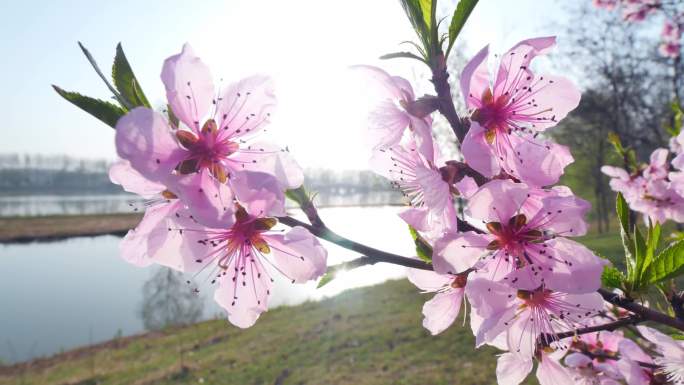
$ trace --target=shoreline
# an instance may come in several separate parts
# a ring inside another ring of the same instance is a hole
[[[143,213],[117,213],[113,214],[54,215],[29,217],[16,216],[12,217],[0,217],[0,244],[10,245],[15,244],[24,244],[38,242],[50,242],[63,240],[76,237],[88,237],[106,235],[111,235],[123,237],[127,232],[138,224],[142,217]],[[405,205],[398,203],[388,203],[384,204],[360,204],[338,205],[331,206],[321,205],[319,209],[353,207],[378,207],[395,206],[400,207]],[[288,207],[288,210],[299,209],[295,207]]]
[[[142,217],[141,213],[130,213],[126,214],[65,215],[32,217],[18,217],[0,218],[0,244],[22,244],[36,242],[48,242],[62,240],[75,237],[109,235],[123,236],[130,229],[136,226]]]

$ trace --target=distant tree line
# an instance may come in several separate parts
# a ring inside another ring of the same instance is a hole
[[[111,183],[107,173],[111,162],[106,160],[96,160],[80,159],[64,155],[44,155],[0,154],[0,195],[36,195],[59,194],[71,195],[92,194],[114,194],[123,192],[120,187]],[[323,196],[338,196],[363,195],[378,192],[393,192],[392,188],[386,180],[369,171],[348,170],[338,171],[327,169],[310,169],[305,171],[307,188]]]

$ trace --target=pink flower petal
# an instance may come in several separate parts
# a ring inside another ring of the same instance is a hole
[[[253,325],[259,317],[261,313],[267,310],[270,293],[273,284],[266,274],[262,273],[261,268],[258,268],[256,263],[245,259],[232,258],[227,269],[228,274],[221,276],[218,281],[219,285],[214,294],[214,299],[227,313],[229,321],[234,325],[241,328],[247,328]],[[235,265],[243,261],[239,266]]]
[[[560,363],[555,360],[550,358],[548,355],[542,354],[542,358],[537,369],[536,375],[540,385],[574,385],[576,384],[569,372],[568,369],[564,368]]]
[[[185,151],[179,147],[167,123],[159,113],[143,107],[137,107],[117,121],[115,141],[118,155],[125,160],[129,161],[131,166],[145,178],[153,182],[165,183],[171,173],[181,159]]]
[[[140,267],[147,266],[155,262],[158,257],[158,253],[162,246],[171,239],[178,236],[177,232],[169,231],[168,219],[182,207],[181,202],[177,200],[173,202],[155,205],[146,210],[143,218],[136,228],[129,231],[120,243],[120,252],[123,259],[132,264]]]
[[[442,274],[455,274],[463,272],[468,269],[473,267],[484,253],[486,247],[491,241],[490,237],[470,231],[463,233],[447,233],[435,243],[433,250],[433,265],[436,272]]]
[[[530,83],[530,81],[525,79],[532,74],[529,70],[529,66],[532,59],[538,55],[546,53],[555,43],[555,37],[541,37],[521,41],[504,54],[502,56],[495,83],[494,90],[494,95],[502,95],[508,90],[514,89]]]
[[[564,360],[566,366],[574,368],[579,368],[586,367],[593,362],[593,359],[589,357],[584,354],[576,352],[574,352],[567,355]]]
[[[173,191],[177,194],[182,201],[186,203],[194,218],[200,223],[208,227],[219,228],[229,228],[235,221],[234,213],[235,209],[232,191],[224,184],[212,177],[207,169],[203,169],[198,173],[180,176],[176,178],[171,186]]]
[[[294,282],[299,283],[303,283],[310,280],[315,280],[324,274],[327,268],[327,251],[320,243],[317,238],[306,229],[297,225],[284,234],[264,234],[263,237],[269,245],[273,257],[273,262],[281,273]]]
[[[477,53],[463,69],[460,80],[461,93],[465,97],[466,108],[477,108],[481,107],[481,99],[485,91],[490,88],[489,79],[489,73],[487,68],[488,46],[485,46],[482,50]]]
[[[430,300],[425,303],[422,310],[424,317],[423,326],[430,331],[432,335],[436,335],[447,329],[455,320],[458,316],[460,310],[463,297],[463,289],[455,289],[445,292],[439,292]]]
[[[227,166],[234,171],[246,170],[266,173],[274,176],[284,189],[291,189],[299,187],[303,184],[304,176],[302,169],[290,153],[270,143],[262,142],[258,142],[242,148],[228,159]]]
[[[408,81],[402,78],[392,76],[382,69],[377,67],[366,65],[357,65],[350,67],[354,70],[357,71],[373,82],[376,86],[380,86],[385,92],[388,98],[397,100],[410,98],[413,99],[413,92]]]
[[[575,109],[579,104],[581,97],[581,93],[572,81],[564,77],[545,74],[532,77],[529,85],[531,89],[529,100],[521,98],[519,104],[522,107],[520,112],[516,112],[512,117],[531,122],[531,128],[535,131],[542,131],[547,128],[555,126],[561,120],[567,116],[569,112]],[[533,100],[533,106],[531,107],[525,103]]]
[[[210,111],[214,95],[214,86],[209,69],[194,53],[190,45],[185,43],[181,52],[166,59],[161,72],[161,79],[165,86],[168,103],[178,119],[195,132],[199,132],[204,118]]]
[[[255,75],[243,79],[236,83],[231,84],[221,91],[217,102],[215,118],[220,132],[219,138],[242,138],[251,136],[260,131],[268,124],[276,106],[276,100],[273,87],[273,83],[270,77],[261,75]]]
[[[528,197],[528,188],[525,184],[519,183],[515,183],[507,179],[505,180],[493,180],[480,187],[480,188],[470,199],[467,208],[467,213],[474,218],[488,222],[492,222],[507,223],[510,218],[517,214]]]
[[[454,184],[459,192],[461,197],[468,199],[479,189],[479,187],[473,178],[469,176],[465,176],[459,181]]]
[[[548,273],[545,283],[549,289],[570,293],[590,293],[599,289],[601,285],[601,274],[608,261],[598,257],[591,251],[583,245],[568,239],[558,237],[547,242],[548,246],[547,250],[553,255],[556,261],[562,261],[555,264],[552,271]]]
[[[438,274],[433,271],[409,268],[407,271],[407,276],[410,282],[423,291],[435,292],[449,285],[453,279],[450,275],[442,274]]]
[[[528,358],[524,358],[512,353],[505,353],[498,356],[496,369],[497,383],[500,385],[518,385],[525,379],[532,370],[533,366],[533,360]]]
[[[263,172],[247,171],[233,172],[228,182],[238,201],[251,215],[262,217],[277,216],[281,216],[285,215],[285,197],[282,186],[274,176]]]
[[[510,157],[507,159],[508,167],[515,171],[514,173],[521,181],[533,186],[539,187],[551,185],[556,183],[564,172],[565,167],[575,161],[567,146],[560,145],[549,141],[545,142],[534,140],[531,138],[519,139],[519,143],[515,147],[515,151],[518,156],[514,158]]]
[[[485,129],[476,122],[472,121],[461,147],[461,151],[465,160],[468,165],[486,177],[491,177],[499,173],[500,169],[499,163],[492,153],[491,146],[487,142],[484,135]]]
[[[137,194],[145,198],[150,198],[156,196],[167,188],[162,184],[153,182],[147,179],[134,169],[131,167],[130,162],[123,160],[119,160],[110,167],[109,172],[109,177],[111,182],[122,186],[125,191]]]

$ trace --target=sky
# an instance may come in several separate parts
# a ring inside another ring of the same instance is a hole
[[[288,147],[303,167],[321,167],[339,169],[367,169],[368,154],[364,149],[365,115],[368,99],[365,86],[348,67],[355,64],[375,65],[412,80],[427,78],[427,69],[406,60],[381,61],[377,58],[382,54],[408,49],[401,42],[415,38],[398,0],[294,1],[269,0],[139,1],[94,2],[85,0],[26,1],[0,3],[0,48],[5,54],[0,64],[0,74],[3,84],[0,94],[3,122],[0,153],[63,154],[84,158],[115,159],[114,130],[60,98],[49,85],[56,84],[64,89],[102,98],[111,97],[75,43],[80,40],[92,53],[105,73],[109,72],[116,44],[121,41],[137,77],[153,105],[164,104],[164,89],[159,77],[163,59],[180,51],[183,43],[188,42],[211,69],[214,78],[230,82],[255,73],[269,74],[274,77],[278,106],[269,132],[261,138]],[[556,22],[565,16],[561,0],[480,0],[459,39],[459,45],[469,57],[487,43],[494,52],[502,52],[523,38],[562,33]],[[439,12],[445,16],[454,10],[450,0],[441,0]],[[429,84],[416,85],[419,90],[428,91]]]

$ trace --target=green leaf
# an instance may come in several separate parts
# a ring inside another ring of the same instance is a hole
[[[119,92],[128,102],[132,107],[142,106],[150,108],[150,105],[139,84],[124,53],[121,43],[118,43],[116,49],[116,53],[112,69],[112,77],[115,87]]]
[[[684,334],[680,334],[676,333],[677,334],[671,334],[670,337],[676,340],[684,340]]]
[[[115,128],[117,121],[126,113],[124,109],[112,103],[106,101],[85,96],[75,92],[69,92],[64,90],[57,86],[53,85],[54,90],[65,99],[103,122],[113,128]]]
[[[326,285],[332,281],[335,277],[334,276],[336,272],[330,271],[332,272],[326,272],[318,283],[316,289],[320,288]]]
[[[431,21],[430,11],[432,0],[400,0],[401,4],[411,23],[415,31],[419,37],[425,50],[429,52],[431,44],[430,43],[431,35],[430,37]]]
[[[628,273],[628,278],[631,282],[634,276],[634,272],[636,268],[636,263],[634,257],[635,254],[634,245],[630,232],[629,214],[630,210],[628,205],[622,194],[618,192],[616,199],[616,211],[620,226],[620,230],[625,256],[625,260]]]
[[[99,67],[97,63],[92,55],[81,42],[77,42],[82,51],[85,56],[97,74],[102,80],[114,96],[114,97],[126,111],[127,111],[133,108],[130,104],[117,90],[110,82],[105,76]]]
[[[409,229],[416,248],[416,252],[418,257],[425,262],[430,263],[432,262],[432,257],[433,251],[431,246],[427,242],[416,230],[416,229],[409,225]]]
[[[646,252],[644,257],[640,264],[639,263],[637,268],[640,274],[648,267],[654,258],[656,252],[658,248],[660,242],[661,232],[661,226],[657,221],[655,225],[649,224],[647,241],[646,246]]]
[[[605,266],[601,277],[602,285],[609,288],[623,288],[623,283],[625,279],[624,275],[621,271],[616,268],[612,266]]]
[[[640,283],[642,272],[643,263],[646,257],[647,249],[646,242],[638,226],[634,226],[634,257],[635,261],[633,274],[628,278],[634,289],[640,288]]]
[[[424,59],[410,52],[394,52],[396,53],[391,53],[380,56],[380,59],[384,60],[398,58],[407,58],[419,60],[423,62],[424,62]]]
[[[684,240],[684,231],[673,231],[666,239],[667,241],[672,242],[683,240]]]
[[[471,13],[477,4],[479,0],[460,0],[453,14],[449,28],[449,41],[447,51],[447,57],[457,37],[460,33]]]
[[[679,100],[675,98],[672,102],[670,106],[673,114],[672,119],[672,126],[667,126],[667,130],[670,135],[674,137],[678,135],[681,131],[684,120],[684,112],[680,104]]]
[[[623,147],[619,136],[614,132],[609,132],[608,135],[608,141],[612,144],[615,149],[616,152],[622,157],[625,151],[624,147]]]
[[[679,241],[671,245],[663,250],[654,258],[652,263],[642,272],[642,284],[656,284],[665,280],[677,277],[684,272],[684,241]]]
[[[427,27],[428,31],[432,30],[433,24],[431,20],[433,1],[431,0],[417,0],[420,7],[424,22]],[[436,6],[436,1],[435,4]]]

